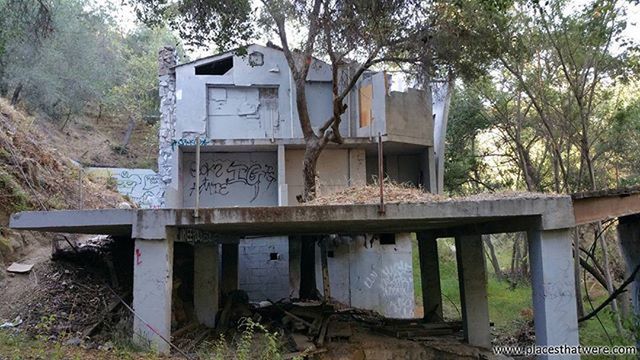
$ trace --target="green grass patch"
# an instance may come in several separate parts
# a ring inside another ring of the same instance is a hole
[[[533,315],[532,304],[531,285],[524,281],[512,289],[507,281],[499,281],[488,267],[489,272],[487,288],[489,301],[489,310],[490,320],[494,323],[496,332],[505,335],[514,335],[526,322],[531,320]],[[460,319],[460,298],[457,269],[453,239],[438,239],[441,285],[443,300],[443,314],[446,320]],[[606,334],[597,318],[593,318],[580,324],[580,344],[585,345],[601,345],[605,346],[614,345],[621,345],[630,346],[634,345],[632,319],[625,319],[625,333],[621,336],[617,335],[613,314],[607,308],[598,315],[606,330]],[[416,303],[420,306],[422,302],[421,283],[417,241],[413,241],[414,284],[416,297]],[[501,263],[509,263],[512,242],[502,241],[502,246],[496,247],[497,255]],[[606,295],[592,300],[596,307],[605,300]],[[591,309],[589,303],[585,301],[585,312],[589,313]]]

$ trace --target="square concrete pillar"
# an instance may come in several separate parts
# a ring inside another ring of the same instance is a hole
[[[537,345],[558,345],[565,344],[571,346],[579,345],[577,314],[575,296],[575,283],[572,252],[572,244],[569,228],[560,230],[532,231],[528,233],[534,315],[534,323]],[[579,356],[567,356],[563,358],[579,358]],[[544,360],[548,357],[540,357]]]
[[[459,236],[455,238],[459,282],[463,323],[464,336],[466,341],[472,345],[487,348],[491,348],[491,338],[488,306],[487,285],[487,276],[485,259],[483,246],[481,235],[471,235],[469,236]]]
[[[225,295],[234,290],[237,290],[239,285],[238,263],[239,257],[239,243],[232,243],[230,244],[221,244],[222,258],[221,256],[222,265],[221,290],[222,295]]]
[[[153,350],[163,353],[168,353],[170,349],[169,345],[165,340],[170,340],[171,327],[172,282],[173,252],[176,232],[167,230],[166,239],[149,240],[145,239],[136,239],[134,254],[133,308],[137,315],[134,317],[133,332],[134,342],[143,346],[150,346]]]
[[[621,248],[622,248],[626,264],[628,277],[630,276],[637,267],[640,266],[640,215],[626,216],[620,217],[617,229]],[[634,281],[631,286],[631,295],[634,312],[636,316],[637,325],[640,325],[640,274],[637,274]],[[640,337],[636,334],[636,346],[640,349]]]
[[[202,324],[211,328],[215,327],[216,318],[219,302],[219,285],[220,245],[210,243],[194,244],[194,308],[197,320]]]
[[[427,322],[443,322],[441,285],[440,280],[437,238],[429,233],[423,232],[416,234],[418,242],[419,258],[420,263],[421,281],[424,315],[423,319]]]

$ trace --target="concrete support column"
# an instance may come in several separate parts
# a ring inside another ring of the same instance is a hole
[[[481,235],[472,235],[468,236],[459,236],[455,238],[457,260],[464,333],[465,339],[469,344],[486,348],[490,348],[491,344],[490,324],[489,319],[487,288],[487,279],[486,266]]]
[[[301,268],[301,254],[302,244],[300,236],[289,236],[289,285],[290,291],[289,296],[292,298],[299,298],[300,294]]]
[[[625,259],[628,275],[630,275],[640,264],[640,215],[633,215],[619,218],[618,233],[620,244]],[[634,312],[636,319],[640,319],[640,274],[638,274],[631,286],[631,295]],[[640,349],[640,338],[636,338],[636,346]]]
[[[427,147],[420,155],[421,184],[424,190],[433,193],[438,193],[436,186],[435,163],[435,156],[434,152],[433,147]]]
[[[216,315],[219,303],[219,271],[220,245],[208,243],[194,245],[194,308],[196,317],[201,324],[210,327],[215,327]]]
[[[570,346],[579,345],[577,314],[575,296],[575,285],[572,252],[572,244],[569,228],[560,230],[550,230],[532,231],[528,232],[529,253],[531,270],[535,333],[537,345],[557,345],[566,344]],[[579,358],[579,356],[572,357],[567,355],[563,358]],[[544,360],[548,357],[540,357]]]
[[[277,157],[278,195],[278,206],[284,206],[288,205],[288,186],[286,183],[286,150],[284,145],[278,145],[277,152]]]
[[[162,338],[169,340],[171,331],[172,278],[173,256],[174,243],[176,232],[167,230],[166,239],[153,240],[135,239],[134,262],[133,301],[133,308],[136,313],[133,326],[134,342],[143,346],[148,346],[161,353],[168,353],[170,349],[169,345]]]
[[[239,278],[238,269],[239,247],[239,243],[233,243],[231,244],[222,244],[222,276],[221,293],[225,295],[234,290],[238,290]]]
[[[428,322],[438,322],[443,321],[442,302],[437,241],[436,237],[429,233],[421,232],[416,234],[418,242],[419,255],[421,278],[422,293],[424,312],[424,320]]]

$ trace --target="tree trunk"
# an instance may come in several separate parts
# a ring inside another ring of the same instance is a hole
[[[502,281],[504,279],[504,275],[501,270],[497,256],[495,252],[495,249],[491,241],[490,235],[482,235],[483,241],[488,249],[489,254],[489,258],[493,268],[496,276],[498,280]]]
[[[131,138],[133,130],[135,129],[135,125],[136,125],[134,118],[131,116],[129,116],[129,123],[123,139],[122,146],[123,150],[127,148]]]
[[[303,171],[304,191],[302,195],[302,202],[312,201],[317,195],[317,186],[316,182],[317,174],[316,168],[318,159],[324,146],[322,146],[321,140],[317,138],[314,138],[306,142],[306,145],[303,163]]]
[[[603,263],[605,271],[605,278],[607,282],[607,290],[610,295],[613,293],[614,289],[610,266],[609,258],[608,253],[608,248],[602,226],[600,222],[598,222],[596,228],[596,236],[600,235],[599,236],[599,240],[603,253]],[[618,334],[621,335],[623,334],[623,329],[618,308],[617,301],[614,299],[611,303],[611,309],[614,315],[614,320]]]
[[[15,89],[13,93],[13,95],[11,99],[10,105],[13,106],[17,105],[20,100],[20,95],[22,88],[23,90],[23,86],[22,82],[20,82]]]

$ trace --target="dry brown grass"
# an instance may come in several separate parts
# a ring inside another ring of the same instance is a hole
[[[562,196],[557,194],[528,192],[507,191],[488,193],[482,193],[466,196],[454,197],[432,194],[408,184],[403,184],[385,180],[384,185],[384,203],[422,203],[437,202],[460,201],[483,201],[522,198],[544,198]],[[369,184],[364,186],[354,186],[335,193],[320,196],[312,201],[305,203],[305,205],[339,205],[362,204],[375,204],[380,202],[380,190],[378,184]]]
[[[80,202],[80,187],[79,168],[66,156],[54,148],[34,126],[34,118],[15,109],[4,99],[0,99],[0,181],[4,186],[0,187],[0,215],[5,215],[0,217],[0,226],[6,221],[6,216],[14,211],[30,209],[41,210],[78,208]],[[124,200],[120,194],[107,188],[103,180],[85,177],[82,182],[83,190],[83,203],[85,208],[103,208],[114,207]]]

